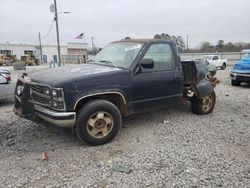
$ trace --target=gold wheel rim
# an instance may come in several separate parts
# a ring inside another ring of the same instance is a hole
[[[111,131],[113,127],[113,120],[112,116],[108,113],[106,112],[100,111],[95,113],[91,116],[90,117],[87,122],[87,130],[90,135],[95,138],[102,138],[108,135]]]
[[[213,103],[213,99],[212,96],[208,96],[204,98],[203,97],[202,104],[202,108],[204,112],[208,112],[212,107]]]

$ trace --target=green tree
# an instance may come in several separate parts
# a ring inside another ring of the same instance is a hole
[[[178,45],[177,45],[179,49],[180,52],[183,52],[185,49],[185,44],[183,40],[182,36],[177,36],[177,41]]]
[[[157,34],[155,36],[154,34],[154,39],[161,39],[161,35]]]
[[[205,41],[207,42],[203,42],[201,43],[200,52],[207,52],[205,53],[210,52],[214,52],[215,48],[214,50],[214,46],[212,46],[209,42]]]
[[[223,50],[224,46],[224,40],[219,40],[217,43],[216,47],[216,51],[225,51]]]
[[[221,48],[222,48],[224,44],[224,40],[219,40],[217,43],[217,45]]]
[[[173,41],[177,48],[180,52],[184,51],[185,47],[185,45],[182,37],[181,36],[177,36],[177,37],[174,35],[170,36],[169,34],[165,33],[160,33],[162,34],[158,34],[154,35],[154,39],[164,39],[166,40]]]

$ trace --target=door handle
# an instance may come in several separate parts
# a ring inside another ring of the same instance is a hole
[[[181,77],[179,76],[175,76],[174,78],[174,82],[179,83],[181,81]]]

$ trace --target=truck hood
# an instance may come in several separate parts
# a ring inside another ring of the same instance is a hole
[[[82,64],[82,65],[61,67],[59,68],[53,68],[37,72],[30,75],[31,81],[36,83],[45,84],[53,86],[57,86],[63,84],[61,83],[69,82],[78,81],[84,78],[89,77],[87,78],[94,77],[101,74],[106,75],[108,73],[120,71],[123,69],[95,64]]]
[[[232,72],[246,73],[250,73],[250,57],[247,55],[245,55],[241,60],[234,65]]]

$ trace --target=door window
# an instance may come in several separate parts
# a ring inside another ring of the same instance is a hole
[[[220,58],[218,56],[214,56],[213,59],[214,60],[218,60]]]
[[[169,44],[152,44],[149,48],[144,56],[144,58],[154,59],[154,68],[152,69],[143,69],[142,67],[142,72],[154,72],[163,71],[172,70],[173,66],[173,56],[171,48]]]

